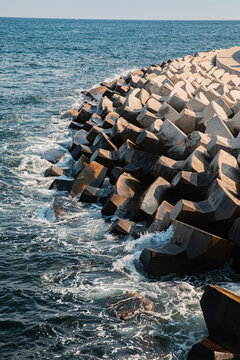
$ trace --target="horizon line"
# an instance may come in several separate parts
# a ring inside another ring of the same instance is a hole
[[[113,21],[240,21],[240,19],[134,19],[128,18],[130,19],[114,18],[76,18],[72,17],[67,18],[61,17],[40,17],[28,16],[24,17],[20,16],[0,16],[0,19],[6,18],[11,19],[40,19],[59,20],[88,20]]]

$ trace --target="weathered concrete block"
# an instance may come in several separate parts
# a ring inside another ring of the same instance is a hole
[[[73,184],[73,180],[65,179],[56,178],[50,186],[49,188],[50,190],[55,189],[59,191],[63,191],[70,192],[71,189]]]
[[[157,115],[158,115],[163,118],[167,119],[173,122],[174,123],[179,117],[179,113],[171,106],[166,102],[164,102],[160,108]]]
[[[154,154],[159,154],[160,151],[159,140],[157,136],[151,132],[146,130],[142,130],[136,140],[136,144],[144,151]]]
[[[177,161],[170,158],[162,155],[157,160],[152,167],[150,171],[150,173],[155,179],[159,177],[160,176],[167,180],[167,181],[171,182],[173,179],[182,168],[184,162],[182,161]]]
[[[79,199],[82,202],[91,203],[95,203],[99,202],[102,204],[104,204],[107,199],[110,195],[113,189],[112,190],[112,186],[111,186],[104,188],[98,188],[91,186],[86,186],[81,195]]]
[[[103,96],[99,104],[99,110],[98,114],[103,118],[109,113],[115,112],[114,111],[114,109],[113,102],[105,96]]]
[[[96,137],[93,143],[93,146],[97,148],[100,148],[111,151],[117,151],[117,148],[111,140],[108,135],[103,132],[100,132]]]
[[[121,320],[126,320],[133,317],[136,313],[148,311],[154,311],[154,307],[153,303],[141,295],[135,292],[128,292],[124,294],[120,294],[112,296],[107,299],[106,304],[109,308],[111,312],[113,312],[116,317]]]
[[[181,268],[182,264],[187,261],[187,255],[186,251],[181,247],[174,244],[168,244],[159,251],[147,248],[143,250],[141,254],[140,259],[144,267],[144,269],[148,274],[149,277],[154,278],[158,278],[161,276],[167,275],[171,273],[180,273],[182,272]]]
[[[180,128],[186,135],[188,135],[194,131],[196,130],[198,122],[202,119],[198,117],[196,113],[188,109],[183,109],[181,113],[179,114],[179,118],[174,122],[176,126]]]
[[[140,181],[135,178],[129,174],[125,172],[119,176],[119,177],[115,185],[115,189],[114,191],[115,193],[127,198],[132,197],[134,196],[140,185]]]
[[[89,140],[88,142],[87,137],[88,133],[85,130],[81,129],[75,134],[73,140],[70,145],[70,152],[72,152],[76,146],[81,144],[85,145],[89,145]]]
[[[229,240],[238,245],[240,245],[240,218],[236,218],[231,227],[229,231]]]
[[[53,165],[54,166],[49,167],[44,173],[44,175],[45,177],[60,176],[64,174],[64,173],[63,169],[62,169],[58,167]]]
[[[170,218],[171,211],[173,210],[174,206],[164,200],[159,206],[155,214],[154,219],[150,226],[149,225],[148,231],[149,233],[154,232],[160,232],[166,230],[169,226],[171,221]]]
[[[157,136],[159,138],[161,146],[168,148],[175,145],[185,145],[185,141],[187,137],[179,128],[170,121],[167,118],[163,123]]]
[[[200,271],[213,269],[217,268],[230,258],[232,250],[232,246],[229,241],[215,235],[211,234],[187,224],[174,220],[173,221],[173,225],[174,235],[171,241],[175,244],[181,247],[186,250],[188,258],[188,263],[189,264],[185,265],[193,270]]]
[[[148,101],[146,103],[144,107],[146,110],[154,114],[158,113],[162,105],[161,103],[152,97],[150,97]]]
[[[79,111],[79,113],[75,121],[82,124],[89,120],[95,109],[92,105],[86,102],[85,101],[82,105],[82,106]]]
[[[119,117],[119,114],[115,112],[107,114],[102,125],[102,128],[105,129],[110,129],[114,126],[116,122]]]
[[[120,195],[118,194],[113,194],[105,203],[101,211],[103,215],[107,215],[108,216],[113,215],[116,211],[128,198]]]
[[[219,345],[214,342],[213,342],[209,337],[204,339],[200,342],[194,345],[193,346],[190,351],[188,355],[187,360],[202,360],[200,359],[209,360],[231,360],[238,359],[233,355],[235,354],[231,353]]]
[[[199,131],[194,131],[190,134],[189,134],[185,141],[187,149],[188,152],[191,153],[197,148],[201,145],[205,147],[207,146],[211,139],[210,138],[208,135],[203,133]]]
[[[230,190],[236,193],[238,193],[239,188],[240,184],[240,172],[238,164],[236,158],[223,150],[220,150],[215,156],[209,165],[209,171],[214,174],[214,176],[219,178],[229,189]]]
[[[210,338],[215,342],[223,347],[228,351],[232,352],[235,354],[240,354],[239,330],[240,332],[240,297],[231,292],[219,287],[211,285],[208,285],[205,290],[200,302],[202,309],[205,321],[208,329]]]
[[[180,171],[174,178],[171,183],[172,189],[177,198],[181,197],[182,198],[188,200],[195,201],[197,202],[203,200],[206,195],[209,186],[212,179],[208,177],[207,173],[198,173],[186,171]]]
[[[238,137],[234,139],[228,139],[224,137],[218,136],[214,136],[208,144],[207,146],[207,150],[209,154],[213,157],[222,149],[223,150],[230,154],[231,154],[236,157],[239,155],[240,149],[240,137]]]
[[[110,173],[111,169],[114,167],[119,165],[120,163],[120,161],[118,157],[118,153],[115,151],[110,152],[109,150],[102,149],[100,148],[95,151],[90,158],[90,163],[94,161],[98,162],[99,163],[108,168],[108,173]]]
[[[56,149],[52,148],[54,149],[50,149],[44,152],[41,157],[46,160],[54,164],[58,162],[59,162],[64,159],[64,158],[67,154],[65,150],[60,149]]]
[[[157,119],[157,118],[154,114],[150,112],[145,109],[143,109],[139,114],[136,120],[142,127],[147,128],[153,124]]]
[[[140,219],[147,215],[152,216],[155,212],[162,201],[168,199],[170,187],[170,183],[163,178],[159,176],[149,187],[144,193],[141,198],[139,207],[140,208],[136,209],[136,213],[135,217],[136,219],[140,218]]]
[[[78,176],[85,166],[86,167],[89,163],[90,162],[88,158],[83,154],[73,165],[71,169],[71,174],[74,178],[78,177]]]
[[[74,120],[78,117],[79,113],[79,111],[75,108],[71,109],[70,109],[63,113],[61,116],[62,119],[71,118]]]
[[[184,162],[182,168],[182,170],[187,171],[200,173],[206,171],[208,168],[211,158],[204,147],[202,146],[197,147],[192,153]]]
[[[151,168],[158,158],[158,156],[153,154],[147,153],[140,150],[134,149],[130,149],[126,151],[125,156],[125,162],[128,166],[128,169],[132,169],[141,168],[142,170],[143,175],[147,174],[148,172]]]
[[[75,180],[72,185],[70,195],[73,197],[80,193],[82,193],[86,186],[90,185],[91,186],[97,187],[101,187],[102,184],[105,178],[107,172],[107,168],[106,168],[102,165],[94,161],[93,161],[83,169],[79,175]]]
[[[180,113],[185,107],[188,102],[188,98],[187,93],[183,90],[178,89],[176,93],[172,95],[168,101],[169,105],[173,108],[178,112]]]
[[[224,121],[219,118],[220,117],[216,115],[209,119],[206,125],[205,133],[209,135],[210,136],[218,136],[225,137],[231,139],[233,139],[234,138],[231,132],[228,128]]]
[[[121,174],[125,172],[125,169],[121,167],[114,167],[111,172],[109,176],[110,183],[114,185],[115,185],[116,182]]]

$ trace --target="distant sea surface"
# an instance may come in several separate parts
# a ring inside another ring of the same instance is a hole
[[[111,221],[103,218],[98,205],[80,205],[82,209],[80,215],[57,222],[53,220],[52,201],[57,192],[48,191],[51,180],[43,177],[43,172],[49,165],[40,155],[49,148],[68,145],[72,135],[68,129],[68,120],[61,119],[61,113],[71,107],[79,105],[82,99],[81,91],[92,87],[101,81],[113,79],[132,70],[196,52],[239,45],[240,22],[200,21],[115,21],[28,19],[0,18],[0,280],[0,360],[59,359],[65,360],[86,359],[140,359],[183,360],[192,345],[207,334],[199,303],[205,285],[210,282],[240,293],[239,278],[228,266],[204,275],[180,278],[169,276],[157,282],[148,279],[139,263],[139,255],[146,246],[156,248],[167,242],[171,236],[171,228],[165,233],[143,235],[137,241],[130,238],[123,240],[108,234]],[[138,291],[154,302],[157,313],[141,315],[127,322],[120,322],[108,312],[105,306],[106,297],[128,289]]]

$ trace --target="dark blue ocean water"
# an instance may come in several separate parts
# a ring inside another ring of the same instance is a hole
[[[51,180],[44,178],[41,174],[50,165],[39,156],[48,148],[68,145],[71,135],[68,129],[68,121],[59,118],[62,112],[81,102],[81,90],[89,88],[104,80],[113,78],[136,68],[145,66],[165,60],[215,48],[223,48],[239,45],[240,22],[116,21],[18,19],[0,18],[0,345],[0,359],[131,359],[185,359],[189,347],[207,334],[199,304],[204,285],[210,282],[239,292],[238,278],[228,267],[199,277],[174,278],[169,277],[157,282],[150,281],[143,272],[138,260],[141,250],[147,246],[159,246],[168,240],[171,235],[171,229],[158,235],[146,234],[136,241],[130,238],[122,241],[107,233],[111,223],[103,218],[97,205],[83,205],[80,215],[57,223],[51,220],[53,193],[48,190]],[[105,308],[105,297],[126,290],[136,290],[151,299],[156,307],[156,314],[139,316],[128,322],[118,322]]]

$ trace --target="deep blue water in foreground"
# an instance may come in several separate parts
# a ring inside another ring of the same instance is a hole
[[[41,174],[50,165],[40,157],[41,153],[49,148],[67,145],[70,140],[68,121],[60,119],[61,112],[81,102],[81,90],[89,88],[106,79],[111,79],[132,69],[145,66],[165,60],[215,48],[223,48],[239,45],[240,22],[118,21],[16,19],[0,18],[0,345],[0,359],[72,359],[171,359],[184,360],[191,345],[207,334],[199,303],[205,284],[214,283],[240,293],[239,279],[227,264],[223,269],[200,276],[180,278],[167,277],[158,282],[150,281],[143,272],[138,260],[141,251],[145,246],[158,247],[171,237],[171,229],[158,235],[146,234],[136,241],[132,239],[120,240],[108,234],[110,223],[103,218],[97,205],[81,205],[82,211],[79,216],[55,223],[52,219],[52,199],[55,194],[48,190],[51,180],[44,178]],[[142,315],[128,322],[118,322],[105,308],[105,297],[126,290],[136,290],[153,301],[157,312],[151,315]]]

